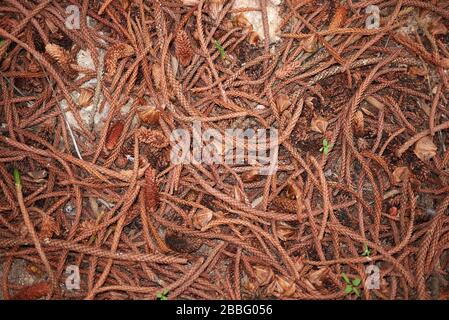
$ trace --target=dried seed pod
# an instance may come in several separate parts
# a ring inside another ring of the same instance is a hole
[[[193,52],[190,39],[186,32],[183,30],[179,30],[177,33],[175,40],[175,50],[176,56],[181,64],[181,65],[185,67],[189,65],[193,57]]]
[[[47,214],[43,215],[40,232],[39,235],[41,239],[49,239],[53,237],[53,235],[55,235],[59,236],[60,232],[60,227],[56,222],[54,218]]]
[[[423,77],[428,75],[428,71],[426,69],[418,67],[419,66],[411,66],[408,68],[408,72],[410,75],[417,76],[421,76]]]
[[[123,155],[119,155],[115,161],[115,164],[118,168],[123,169],[127,166],[128,162],[128,158],[126,156],[122,154]]]
[[[392,216],[397,216],[398,212],[398,210],[396,206],[393,206],[388,209],[388,214]]]
[[[273,278],[274,274],[273,270],[271,268],[264,266],[257,265],[253,267],[254,274],[256,278],[257,283],[261,286],[268,285],[266,284],[270,283]]]
[[[50,43],[45,46],[46,53],[52,58],[62,67],[64,71],[69,72],[73,71],[72,70],[70,66],[74,61],[73,60],[69,53],[63,48],[56,44],[50,44]]]
[[[106,71],[109,76],[113,76],[116,73],[118,60],[134,55],[135,52],[133,47],[127,44],[123,43],[119,43],[110,47],[107,51],[105,55],[105,63],[104,61]]]
[[[149,166],[145,172],[144,184],[144,188],[143,186],[146,207],[151,213],[155,212],[159,203],[159,191],[158,187],[156,183],[156,178],[155,171],[150,167]]]
[[[79,97],[78,102],[81,107],[85,107],[89,106],[94,95],[94,90],[90,88],[81,88],[79,93],[80,93]]]
[[[362,112],[362,111],[359,110],[355,112],[354,117],[354,130],[356,135],[361,136],[363,135],[364,131],[364,116]]]
[[[148,106],[141,106],[143,107],[139,108],[138,114],[139,118],[143,123],[150,124],[155,124],[159,123],[160,113],[161,112],[154,107]]]
[[[291,105],[291,101],[289,97],[285,94],[279,94],[276,98],[276,105],[278,109],[279,113],[281,113],[285,110]]]
[[[247,182],[247,183],[256,181],[260,176],[260,174],[259,169],[251,169],[250,171],[246,171],[242,173],[241,178],[243,182]]]
[[[152,76],[155,86],[157,89],[161,89],[162,75],[162,70],[160,64],[155,63],[155,64],[152,65]]]
[[[332,19],[327,30],[332,31],[341,27],[345,22],[348,10],[347,6],[341,5],[339,6],[338,6]]]
[[[116,145],[120,136],[121,135],[124,128],[124,122],[122,121],[117,121],[111,128],[106,139],[105,146],[106,150],[111,151]]]
[[[43,283],[38,283],[27,286],[20,289],[11,299],[14,300],[36,300],[46,296],[50,291],[51,289],[51,284],[47,282],[41,282]]]
[[[156,149],[162,149],[168,146],[169,146],[169,142],[165,136],[161,131],[142,127],[138,129],[138,131],[137,136],[139,140],[140,141],[151,146],[152,147]]]
[[[193,226],[197,229],[201,230],[206,227],[208,223],[212,220],[213,214],[211,210],[207,209],[200,209],[193,215],[192,222]]]
[[[320,117],[320,116],[313,119],[312,118],[310,130],[311,129],[313,131],[324,134],[326,130],[328,125],[328,121],[322,117]]]
[[[426,136],[418,140],[418,141],[415,145],[414,152],[417,157],[422,161],[428,161],[436,155],[437,149],[436,145],[434,144],[433,140],[430,136]]]

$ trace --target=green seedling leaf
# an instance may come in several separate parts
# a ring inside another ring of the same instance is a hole
[[[352,287],[353,292],[358,296],[356,297],[360,297],[360,292],[358,288],[356,287]]]
[[[157,300],[168,300],[168,292],[169,291],[165,290],[161,293],[158,293],[156,296]]]
[[[225,59],[226,53],[225,54],[225,50],[222,46],[221,43],[217,40],[214,42],[217,49],[220,53],[221,58],[224,59]]]
[[[367,256],[368,258],[371,254],[371,249],[369,249],[369,248],[365,243],[364,246],[364,253],[363,251],[362,256]]]
[[[353,290],[353,287],[352,286],[348,284],[348,286],[347,284],[344,291],[346,294],[350,294]]]
[[[352,280],[352,285],[357,287],[358,286],[360,285],[361,281],[361,279],[359,278],[355,278],[357,279]]]
[[[327,139],[323,139],[322,144],[324,145],[320,148],[320,152],[324,153],[326,156],[329,152],[329,150],[330,146],[329,143]]]
[[[21,176],[19,170],[15,168],[13,172],[13,174],[14,180],[16,185],[21,186]]]
[[[345,275],[347,274],[343,272],[342,274],[341,272],[341,275],[344,281],[349,285],[351,285],[351,283],[347,275]]]

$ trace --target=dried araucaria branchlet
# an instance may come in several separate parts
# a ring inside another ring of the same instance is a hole
[[[123,43],[119,43],[110,47],[107,51],[105,57],[105,68],[108,76],[112,76],[116,74],[118,60],[134,55],[135,52],[133,47],[127,44]]]
[[[155,212],[157,209],[159,202],[159,190],[156,181],[156,176],[154,168],[148,167],[146,171],[145,170],[144,185],[143,189],[144,191],[144,195],[146,207],[150,212]]]
[[[193,57],[193,52],[190,38],[184,30],[179,30],[176,35],[175,42],[175,50],[176,56],[181,64],[181,65],[185,67],[189,65]]]

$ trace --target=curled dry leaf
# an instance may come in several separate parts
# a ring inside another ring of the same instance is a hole
[[[326,130],[328,125],[328,121],[322,117],[318,116],[318,117],[312,119],[310,129],[313,131],[324,134]]]
[[[139,108],[138,113],[139,118],[143,123],[150,124],[155,124],[159,123],[160,113],[161,112],[154,107],[152,106],[143,106]]]
[[[195,6],[199,4],[200,0],[182,0],[183,5],[190,6]]]
[[[393,182],[394,184],[398,184],[407,179],[409,178],[410,172],[408,168],[404,166],[400,166],[402,167],[398,167],[392,172]]]
[[[134,48],[126,43],[119,43],[110,47],[107,51],[105,55],[105,63],[104,61],[106,71],[109,76],[113,76],[117,70],[117,64],[119,60],[134,55]]]
[[[256,46],[257,45],[260,43],[260,37],[256,32],[252,31],[251,30],[248,36],[248,40],[249,44]]]
[[[162,149],[168,146],[169,142],[165,136],[161,131],[142,127],[138,129],[137,136],[139,140],[140,141],[151,146],[152,147],[156,149]]]
[[[310,36],[304,40],[302,45],[303,45],[304,50],[309,53],[313,53],[317,51],[318,49],[318,43],[315,36]]]
[[[428,161],[436,155],[437,149],[436,145],[434,144],[433,139],[429,136],[425,136],[416,142],[414,150],[415,155],[421,160],[424,161]]]
[[[269,295],[273,295],[273,296],[285,298],[292,297],[296,291],[296,285],[293,280],[290,279],[283,276],[276,275],[274,280],[273,281],[267,288],[267,294]]]
[[[274,273],[272,269],[266,266],[257,265],[253,267],[254,274],[258,285],[260,286],[264,286],[271,282],[274,276]]]
[[[155,212],[159,203],[159,191],[158,187],[156,183],[156,177],[154,169],[150,168],[149,166],[145,172],[144,185],[143,191],[144,189],[144,195],[146,207],[151,213]]]
[[[448,29],[447,28],[441,21],[441,19],[433,19],[428,25],[428,31],[434,36],[441,35],[445,35],[448,33]]]
[[[291,105],[291,101],[289,97],[285,94],[279,94],[276,98],[276,105],[278,109],[279,113],[281,113],[285,110]]]
[[[317,270],[311,270],[308,274],[307,278],[310,283],[316,287],[320,287],[323,285],[323,281],[326,277],[329,271],[329,268],[325,267],[322,268]]]
[[[306,98],[305,101],[305,105],[309,108],[313,109],[314,108],[314,104],[315,98],[316,97],[310,96]]]
[[[47,170],[41,169],[43,170],[39,170],[29,171],[26,173],[33,179],[37,181],[39,181],[47,177],[48,173]]]
[[[241,13],[235,15],[233,22],[236,27],[247,28],[248,28],[251,30],[252,30],[252,26],[251,24],[245,16]]]
[[[285,241],[292,240],[295,234],[296,229],[287,223],[285,222],[279,222],[277,225],[277,234],[279,238],[283,241]]]
[[[165,242],[170,249],[176,252],[183,253],[191,253],[198,250],[202,245],[201,239],[190,236],[174,232],[169,230],[165,235]]]
[[[114,149],[121,135],[124,128],[124,122],[122,121],[117,121],[111,128],[108,134],[106,139],[105,146],[106,150],[110,151],[110,150]]]
[[[242,277],[242,286],[248,293],[253,294],[258,288],[258,286],[254,279],[244,274]]]
[[[177,33],[175,40],[175,50],[176,56],[181,64],[181,65],[185,67],[189,65],[193,57],[193,52],[190,39],[186,32],[183,30],[179,30]]]
[[[85,107],[89,106],[91,102],[94,95],[94,90],[90,88],[81,88],[79,94],[80,92],[79,99],[79,104],[81,107]]]
[[[204,209],[197,210],[195,214],[193,216],[192,221],[193,225],[195,228],[200,230],[206,227],[208,223],[212,220],[213,214],[211,210],[202,208]]]
[[[247,171],[243,172],[241,176],[242,181],[248,183],[256,181],[260,176],[259,169],[255,169],[257,168]]]

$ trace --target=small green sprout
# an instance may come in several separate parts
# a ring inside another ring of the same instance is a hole
[[[169,294],[168,290],[164,290],[162,293],[158,293],[156,296],[157,300],[168,300],[168,292]]]
[[[371,254],[371,250],[365,243],[364,246],[364,250],[362,254],[360,255],[367,257],[369,257]]]
[[[322,144],[323,144],[319,151],[325,154],[326,156],[329,152],[330,145],[327,139],[323,139]]]
[[[214,42],[217,49],[220,53],[221,58],[224,59],[225,59],[226,54],[225,50],[222,46],[220,42],[221,41],[215,40],[215,42]]]
[[[352,293],[356,294],[357,297],[360,297],[360,291],[359,287],[361,283],[361,279],[360,278],[356,278],[351,281],[346,274],[346,273],[342,272],[341,275],[346,285],[344,292],[347,294],[352,294]]]
[[[13,175],[15,183],[17,186],[21,186],[21,175],[18,169],[15,168],[13,172]]]

